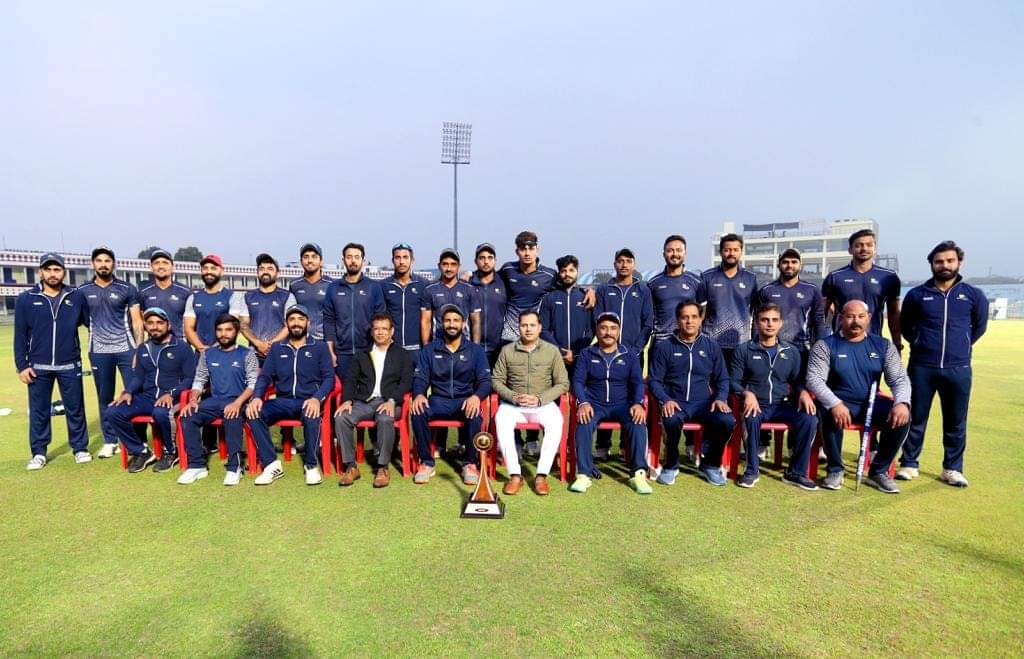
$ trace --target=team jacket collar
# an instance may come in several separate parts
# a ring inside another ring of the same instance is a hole
[[[37,283],[28,291],[30,294],[48,297],[43,291],[41,283]],[[59,297],[76,289],[75,288],[62,283],[60,291],[57,297]]]
[[[752,338],[747,344],[750,349],[753,350],[767,351],[767,348],[761,345],[759,341]],[[777,339],[776,347],[778,348],[779,353],[784,351],[793,349],[792,345],[780,339]]]
[[[670,336],[672,341],[673,340],[683,346],[687,345],[681,338],[677,330],[672,332]],[[693,342],[694,347],[704,338],[705,338],[705,334],[701,332],[696,337]]]
[[[963,275],[957,274],[951,287],[944,293],[938,289],[935,283],[934,277],[925,282],[924,287],[936,293],[948,295],[953,289],[963,281]]]

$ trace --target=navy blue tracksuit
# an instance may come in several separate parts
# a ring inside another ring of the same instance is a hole
[[[707,302],[702,331],[718,343],[728,365],[734,349],[751,338],[751,322],[752,312],[758,298],[758,285],[756,275],[751,271],[740,267],[735,275],[731,277],[726,276],[721,265],[704,271],[701,275]]]
[[[779,340],[792,345],[801,352],[802,366],[806,370],[806,360],[810,347],[818,340],[832,334],[824,318],[824,300],[818,287],[811,283],[799,280],[792,286],[786,286],[781,279],[777,279],[758,290],[757,306],[773,302],[780,307],[783,324],[778,336]],[[754,331],[755,335],[757,329],[755,324]]]
[[[959,276],[952,287],[944,293],[935,287],[933,279],[910,290],[905,297],[901,311],[901,329],[910,347],[908,374],[911,382],[912,397],[910,430],[901,455],[901,466],[917,468],[934,395],[938,392],[943,418],[943,468],[963,472],[963,457],[966,445],[966,425],[972,378],[971,360],[973,345],[986,331],[989,305],[984,292],[966,283]]]
[[[244,298],[249,318],[249,326],[258,339],[265,341],[272,341],[285,326],[285,315],[287,308],[295,304],[295,298],[287,289],[277,288],[270,292],[266,292],[258,288],[245,292]]]
[[[415,360],[415,356],[421,347],[420,327],[421,313],[420,305],[422,294],[428,283],[419,277],[411,276],[409,283],[404,286],[397,281],[393,275],[382,282],[382,286],[386,307],[392,319],[395,331],[394,340],[398,345],[410,352],[410,356]]]
[[[183,317],[188,298],[192,295],[192,290],[172,280],[167,288],[162,288],[154,282],[139,290],[140,308],[144,316],[145,311],[150,308],[157,307],[163,309],[167,314],[172,333],[181,340],[185,340],[183,324]]]
[[[14,358],[18,373],[32,367],[37,376],[28,387],[30,421],[29,426],[29,442],[32,455],[45,455],[51,439],[51,401],[54,383],[58,384],[65,409],[69,443],[74,452],[87,451],[89,442],[83,396],[81,352],[78,335],[78,327],[89,324],[89,313],[87,301],[77,289],[65,285],[55,298],[43,293],[41,285],[37,284],[31,289],[20,294],[16,300],[15,309]]]
[[[373,342],[370,336],[371,318],[376,313],[387,312],[383,291],[379,283],[362,274],[357,282],[351,283],[344,278],[331,282],[327,288],[324,306],[324,334],[325,340],[334,344],[334,351],[337,361],[336,373],[341,381],[344,381],[350,360],[359,352],[369,350]]]
[[[639,357],[630,349],[620,345],[611,353],[606,353],[596,344],[584,349],[578,356],[578,362],[572,380],[572,391],[577,407],[588,402],[594,411],[589,423],[577,423],[574,437],[577,465],[577,474],[592,477],[601,477],[591,458],[594,431],[602,421],[619,422],[630,444],[630,470],[649,469],[647,458],[648,435],[645,423],[634,423],[629,409],[634,405],[643,405],[645,398],[645,390]]]
[[[558,273],[554,269],[543,265],[538,261],[534,270],[529,273],[523,272],[519,261],[508,261],[498,271],[498,276],[502,279],[507,291],[507,302],[502,336],[503,342],[512,342],[519,338],[518,318],[520,313],[528,309],[536,310],[543,296],[554,288]]]
[[[443,340],[434,340],[420,350],[414,373],[412,391],[413,397],[426,394],[429,387],[428,407],[424,413],[410,415],[420,462],[429,466],[434,466],[433,454],[430,448],[431,435],[428,423],[433,420],[452,420],[461,421],[465,424],[460,430],[460,441],[465,445],[465,464],[475,464],[478,460],[478,454],[471,440],[481,429],[483,418],[483,405],[491,391],[491,372],[484,349],[478,344],[462,339],[456,352],[450,351]],[[481,412],[471,419],[467,419],[461,409],[464,400],[475,395],[481,400]]]
[[[700,275],[691,271],[684,271],[679,275],[668,275],[663,271],[650,279],[647,283],[651,293],[654,316],[653,338],[655,343],[668,339],[677,329],[676,310],[678,304],[685,301],[702,304],[707,300]]]
[[[201,401],[197,411],[182,419],[182,430],[185,443],[189,468],[199,468],[205,465],[206,452],[201,437],[202,427],[218,419],[222,419],[228,454],[226,469],[232,471],[239,469],[239,456],[243,448],[242,440],[245,421],[244,409],[233,419],[224,418],[224,408],[235,401],[247,388],[254,387],[258,371],[255,350],[245,346],[237,346],[231,350],[224,350],[217,346],[211,346],[200,355],[196,378],[193,382],[193,391],[199,390],[202,384],[202,374],[205,369],[208,374],[211,396]]]
[[[790,442],[793,446],[788,473],[794,476],[805,476],[811,449],[817,427],[817,417],[798,409],[796,400],[803,388],[803,379],[800,352],[794,345],[780,341],[771,348],[766,348],[757,341],[751,341],[735,349],[730,366],[730,384],[732,392],[739,397],[741,406],[745,392],[754,392],[762,413],[744,417],[747,438],[745,474],[756,475],[759,471],[759,454],[761,446],[761,425],[765,422],[786,423],[789,427]]]
[[[568,374],[571,380],[579,353],[593,342],[593,310],[585,308],[584,301],[585,294],[577,286],[570,289],[556,288],[545,295],[541,301],[539,311],[542,339],[555,345],[561,350],[569,350],[573,353],[574,361],[566,366]]]
[[[471,338],[471,314],[479,310],[479,306],[477,302],[477,289],[468,283],[458,280],[450,287],[440,280],[427,284],[421,295],[420,310],[431,313],[432,325],[430,335],[430,340],[443,340],[443,325],[439,310],[448,305],[454,305],[461,310],[465,321],[463,331],[466,338]]]
[[[617,313],[620,319],[620,331],[619,340],[621,344],[631,350],[640,357],[642,365],[642,352],[646,346],[654,329],[654,312],[650,288],[644,282],[635,280],[629,286],[621,286],[613,280],[598,287],[596,294],[596,300],[593,312],[595,319],[605,312]]]
[[[131,419],[137,416],[152,416],[158,428],[157,434],[166,454],[176,454],[174,425],[175,413],[182,392],[190,389],[195,374],[196,356],[188,343],[172,334],[165,343],[158,344],[148,341],[135,350],[133,367],[125,390],[133,395],[131,403],[111,406],[103,409],[103,419],[112,429],[116,439],[123,443],[128,454],[133,456],[146,452],[148,448],[135,432]],[[165,395],[170,395],[172,402],[171,407],[155,406],[155,401]]]
[[[691,343],[682,342],[677,332],[669,340],[660,342],[655,346],[649,369],[651,391],[662,407],[669,401],[675,401],[681,409],[670,417],[660,417],[665,429],[665,470],[679,470],[679,442],[684,422],[694,422],[703,425],[701,466],[719,467],[724,449],[735,426],[735,418],[730,412],[711,411],[712,401],[728,402],[729,386],[728,370],[718,343],[702,333]]]
[[[501,348],[504,344],[502,337],[508,300],[508,295],[504,280],[495,273],[490,282],[486,283],[482,282],[477,271],[470,280],[470,284],[476,288],[478,305],[481,310],[481,342],[488,356],[488,363],[493,367]]]
[[[851,264],[828,273],[822,285],[821,291],[824,299],[834,304],[833,331],[838,331],[841,312],[845,303],[851,300],[861,300],[867,304],[871,317],[869,332],[880,337],[882,333],[882,321],[886,302],[899,296],[901,285],[900,278],[896,272],[873,264],[868,270],[862,273],[856,270]]]
[[[305,306],[310,315],[309,322],[309,335],[316,339],[325,340],[323,322],[323,317],[327,288],[333,280],[329,277],[321,274],[316,282],[311,282],[304,277],[292,281],[288,290],[294,295],[297,304]]]

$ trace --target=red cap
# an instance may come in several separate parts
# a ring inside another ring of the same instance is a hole
[[[223,264],[222,259],[218,255],[212,254],[208,254],[201,259],[199,263],[201,265],[208,263],[212,263],[219,267],[223,268]]]

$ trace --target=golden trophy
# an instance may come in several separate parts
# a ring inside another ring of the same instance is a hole
[[[477,485],[464,506],[461,517],[466,518],[482,518],[499,519],[504,517],[504,505],[500,502],[496,493],[492,488],[488,475],[490,451],[494,445],[495,440],[493,436],[486,432],[480,432],[474,436],[472,441],[480,456],[479,476]]]

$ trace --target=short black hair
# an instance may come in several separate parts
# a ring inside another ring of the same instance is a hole
[[[394,323],[393,319],[389,313],[383,312],[376,312],[372,315],[370,324],[372,328],[372,323],[379,321],[387,321],[390,327],[394,327]]]
[[[229,313],[223,313],[218,315],[215,322],[215,327],[225,324],[232,324],[237,332],[240,328],[240,322],[238,318]]]
[[[344,253],[350,249],[357,249],[360,253],[362,257],[365,257],[365,249],[363,245],[358,243],[353,242],[349,242],[343,247],[342,252],[342,256],[344,256]]]
[[[942,241],[931,250],[928,255],[928,262],[931,264],[936,254],[948,251],[955,251],[959,261],[964,260],[965,251],[954,242],[956,241],[949,240],[945,241]]]
[[[756,310],[755,315],[755,319],[760,317],[761,314],[766,312],[773,311],[777,312],[781,318],[782,314],[781,307],[777,304],[773,302],[767,302],[760,305]]]
[[[848,246],[852,248],[853,244],[859,239],[865,237],[871,237],[877,241],[877,235],[873,230],[869,229],[862,229],[855,232],[849,236],[848,242]]]
[[[557,270],[561,270],[568,265],[574,265],[578,270],[579,266],[579,262],[576,256],[571,254],[567,254],[555,260]]]
[[[788,259],[792,258],[802,262],[801,256],[798,250],[792,248],[788,248],[781,253],[778,258],[778,263],[781,263],[783,259]]]
[[[676,305],[675,312],[675,317],[678,319],[683,309],[689,306],[695,307],[698,311],[698,315],[702,315],[702,308],[700,304],[693,300],[685,300],[680,302]]]
[[[679,241],[683,243],[684,247],[688,246],[686,240],[682,235],[674,234],[666,238],[663,244],[663,248],[668,246],[667,245],[672,242]]]
[[[537,317],[538,323],[540,323],[540,319],[539,312],[533,309],[527,309],[519,313],[518,318],[518,322],[521,322],[524,317],[532,315]]]
[[[728,233],[721,236],[719,243],[719,252],[724,248],[724,244],[728,242],[739,242],[742,248],[744,244],[743,238],[739,235],[735,233]]]
[[[538,237],[536,233],[528,230],[525,230],[516,235],[515,242],[517,249],[526,245],[531,244],[536,245],[538,242]]]

